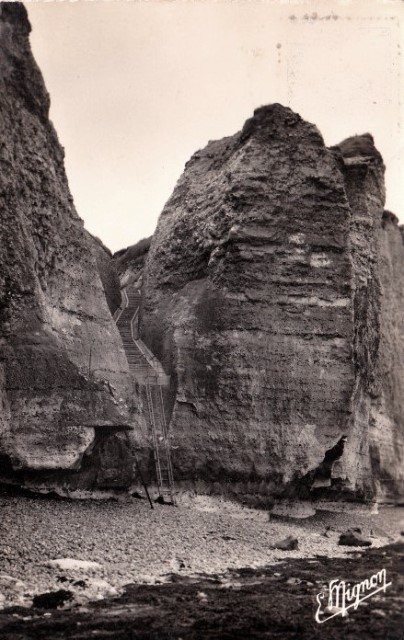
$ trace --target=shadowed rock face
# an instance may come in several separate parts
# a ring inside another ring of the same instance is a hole
[[[378,232],[379,254],[378,269],[382,294],[380,312],[380,338],[377,362],[370,404],[370,420],[369,443],[372,472],[377,492],[392,500],[398,495],[403,497],[404,473],[404,414],[403,410],[404,394],[404,277],[404,240],[402,234],[403,227],[398,226],[396,216],[385,211]]]
[[[144,268],[141,334],[171,376],[171,421],[176,477],[201,488],[216,482],[218,489],[245,495],[261,493],[263,502],[285,494],[295,496],[306,486],[304,481],[322,462],[326,453],[344,434],[348,435],[343,455],[333,468],[331,488],[314,491],[309,497],[371,500],[386,494],[385,472],[388,467],[389,497],[403,492],[402,463],[403,450],[402,393],[398,394],[404,363],[400,333],[390,314],[403,310],[401,284],[391,283],[389,270],[399,270],[404,254],[398,227],[388,230],[382,224],[384,200],[384,166],[370,135],[360,136],[327,150],[318,130],[290,110],[276,104],[256,110],[239,134],[211,143],[192,157],[160,217]],[[394,266],[387,264],[394,252]]]
[[[116,269],[113,261],[111,252],[102,242],[99,238],[88,234],[94,255],[96,260],[97,268],[103,287],[109,309],[112,315],[120,307],[121,303],[120,283],[118,271]]]
[[[148,237],[139,241],[136,244],[116,252],[113,256],[112,264],[118,273],[119,274],[121,286],[125,287],[132,283],[140,287],[141,285],[144,265],[150,246],[152,237]]]
[[[93,455],[104,472],[102,484],[110,471],[110,485],[127,484],[128,469],[132,462],[128,448],[123,445],[125,433],[115,433],[130,425],[126,402],[131,388],[128,367],[119,335],[110,314],[92,250],[92,242],[76,212],[68,187],[63,162],[63,151],[48,117],[49,99],[40,73],[31,55],[28,38],[30,29],[24,5],[3,2],[0,6],[0,113],[1,142],[0,153],[0,265],[0,446],[2,475],[39,485],[45,476],[51,484],[71,480],[76,487],[89,488],[97,481],[91,473]]]

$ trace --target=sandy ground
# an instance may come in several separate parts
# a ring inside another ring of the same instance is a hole
[[[222,573],[229,569],[248,567],[256,568],[292,558],[312,558],[320,555],[344,558],[353,548],[338,546],[339,533],[353,526],[359,526],[372,542],[373,549],[399,539],[404,519],[404,508],[384,508],[378,515],[321,513],[304,520],[271,519],[266,512],[247,509],[232,503],[205,497],[196,498],[181,506],[156,505],[152,511],[147,502],[133,498],[123,501],[75,501],[0,495],[0,590],[3,594],[3,606],[8,606],[16,595],[29,606],[34,595],[45,591],[60,589],[83,576],[83,570],[64,570],[48,566],[48,561],[60,558],[70,558],[98,563],[99,567],[87,569],[84,573],[113,588],[103,594],[112,595],[127,583],[153,584],[166,581],[169,574]],[[271,544],[290,535],[296,536],[300,543],[297,551],[270,550]],[[18,587],[10,579],[22,581]]]

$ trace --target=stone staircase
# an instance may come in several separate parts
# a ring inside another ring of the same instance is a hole
[[[114,318],[121,336],[130,370],[134,379],[144,390],[144,398],[148,414],[148,420],[151,431],[159,497],[164,502],[168,501],[175,505],[174,484],[169,441],[164,406],[162,388],[169,386],[169,377],[165,373],[160,363],[139,337],[138,325],[141,296],[139,290],[132,284],[125,288],[122,293],[122,304],[115,314]]]
[[[141,297],[139,290],[133,285],[130,285],[122,291],[122,306],[117,311],[114,316],[118,329],[120,333],[127,358],[130,370],[136,382],[143,384],[157,384],[163,386],[168,386],[170,377],[166,375],[159,361],[151,352],[139,337],[138,326],[138,320]]]

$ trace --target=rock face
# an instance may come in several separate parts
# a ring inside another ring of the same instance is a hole
[[[88,234],[94,255],[96,260],[97,268],[103,287],[109,309],[112,315],[120,307],[121,303],[120,283],[119,276],[112,258],[112,252],[104,245],[100,239],[90,234]]]
[[[69,192],[63,165],[63,153],[48,117],[49,98],[29,47],[29,25],[23,4],[5,3],[0,4],[0,262],[0,480],[35,487],[75,489],[126,487],[132,482],[133,449],[137,449],[149,477],[153,472],[151,446],[137,388],[133,385],[120,336],[111,315],[120,304],[120,286],[143,287],[140,334],[171,378],[167,397],[176,480],[185,487],[232,493],[247,501],[268,504],[281,497],[326,500],[397,500],[404,495],[404,283],[404,250],[402,233],[394,216],[384,211],[384,166],[371,135],[355,136],[328,150],[318,130],[288,109],[275,105],[258,109],[239,134],[210,144],[193,156],[163,212],[151,244],[149,238],[111,257],[106,249],[84,229]]]
[[[141,284],[144,265],[150,246],[152,237],[148,237],[139,241],[134,245],[119,251],[114,254],[112,262],[113,267],[119,275],[121,286],[125,287],[133,283],[137,286]]]
[[[131,388],[127,363],[120,338],[108,308],[93,252],[95,241],[90,238],[75,210],[69,191],[63,164],[63,151],[48,117],[49,99],[40,73],[31,55],[28,38],[30,29],[24,5],[3,2],[0,6],[0,120],[1,136],[0,159],[0,258],[2,267],[0,277],[0,428],[0,479],[14,480],[35,486],[61,484],[71,488],[91,488],[95,486],[120,486],[128,483],[132,461],[129,449],[127,431],[131,426],[127,404]]]
[[[398,227],[384,217],[384,166],[369,134],[351,139],[332,149],[326,148],[318,130],[289,109],[274,105],[260,108],[237,135],[214,142],[192,156],[161,216],[144,266],[141,335],[171,376],[171,430],[176,477],[198,488],[215,487],[248,497],[259,494],[264,502],[305,490],[311,498],[368,500],[403,495],[403,382],[404,360],[402,332],[403,301],[402,266],[404,251]],[[307,480],[323,462],[325,453],[344,436],[348,436],[343,454],[332,467],[330,488],[311,489]]]
[[[384,212],[381,225],[378,230],[378,242],[379,250],[378,269],[381,289],[380,328],[380,338],[377,363],[371,400],[369,441],[372,472],[377,492],[393,501],[397,495],[402,497],[404,481],[404,439],[403,410],[404,388],[404,277],[404,240],[403,227],[399,228],[397,218],[389,212]]]

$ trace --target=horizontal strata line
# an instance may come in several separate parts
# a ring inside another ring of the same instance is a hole
[[[279,304],[294,304],[311,306],[328,307],[345,307],[349,306],[350,302],[350,298],[338,298],[330,299],[324,298],[317,296],[308,296],[310,297],[295,295],[284,295],[286,296],[281,296],[273,301]]]
[[[246,329],[245,326],[234,327],[220,331],[221,335],[234,335],[234,333],[241,334],[245,333],[250,334],[258,333],[261,337],[263,335],[269,338],[273,336],[277,336],[294,337],[298,339],[307,337],[315,339],[337,339],[349,342],[350,338],[339,333],[301,332],[297,333],[296,331],[289,332],[285,331],[265,329],[258,327],[253,327]]]
[[[304,242],[300,243],[284,240],[280,240],[268,234],[248,234],[248,227],[246,227],[247,231],[241,235],[234,235],[224,241],[222,244],[231,244],[253,249],[256,247],[270,246],[274,248],[277,248],[283,251],[290,250],[291,247],[299,246],[310,252],[316,253],[320,252],[337,254],[346,253],[346,246],[338,243],[328,244],[313,244]]]

